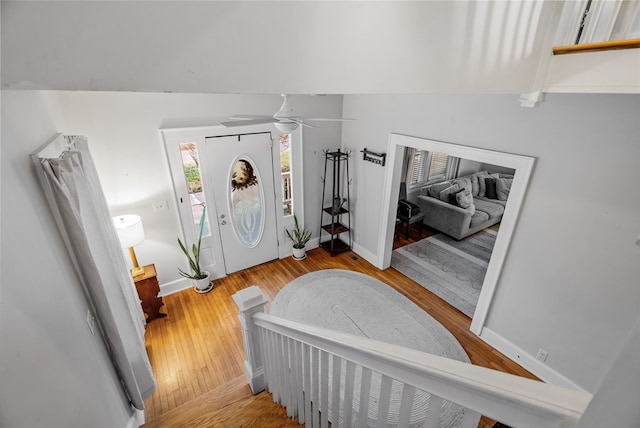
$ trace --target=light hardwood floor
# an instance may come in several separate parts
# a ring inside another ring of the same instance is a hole
[[[244,352],[237,308],[230,297],[237,291],[251,285],[258,285],[271,301],[281,288],[295,278],[308,272],[323,269],[346,269],[365,273],[388,284],[410,299],[444,325],[462,344],[473,364],[535,379],[531,374],[486,344],[469,331],[470,319],[459,311],[394,269],[380,270],[350,251],[331,258],[323,249],[309,250],[307,260],[299,261],[288,258],[260,265],[215,281],[215,287],[210,293],[201,295],[189,290],[165,297],[163,311],[169,316],[151,321],[147,326],[146,345],[158,385],[157,391],[145,401],[147,427],[274,427],[297,426],[295,422],[287,420],[285,411],[273,403],[266,392],[253,398],[244,379]],[[480,427],[491,427],[493,422],[483,418]]]

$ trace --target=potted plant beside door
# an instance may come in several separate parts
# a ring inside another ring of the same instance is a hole
[[[192,244],[191,253],[178,237],[178,242],[187,259],[192,273],[188,273],[178,268],[180,275],[193,281],[194,289],[196,292],[203,293],[210,291],[213,287],[210,277],[210,273],[208,271],[201,269],[200,262],[200,251],[203,231],[204,227],[206,207],[204,207],[199,224],[199,230],[197,243]]]
[[[300,227],[297,217],[294,212],[293,219],[294,217],[294,228],[292,233],[287,229],[285,229],[288,237],[292,240],[293,246],[293,255],[292,257],[296,260],[302,260],[306,258],[306,253],[305,249],[306,243],[310,240],[311,236],[311,232],[305,229]]]

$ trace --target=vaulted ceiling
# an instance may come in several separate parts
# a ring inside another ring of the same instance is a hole
[[[535,89],[540,61],[549,56],[559,8],[562,2],[516,1],[337,2],[149,1],[116,2],[112,1],[66,2],[2,1],[2,88],[223,93],[521,93]]]

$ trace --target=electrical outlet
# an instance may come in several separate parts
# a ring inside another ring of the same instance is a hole
[[[541,348],[540,348],[537,353],[536,357],[539,361],[544,362],[545,362],[548,356],[548,352]]]
[[[168,202],[166,201],[161,201],[159,202],[154,202],[152,206],[153,206],[153,212],[162,211],[168,210]]]
[[[89,309],[87,312],[87,323],[92,334],[93,335],[95,335],[96,320],[92,313],[91,313]]]

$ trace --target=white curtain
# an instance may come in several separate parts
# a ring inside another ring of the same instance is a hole
[[[85,137],[59,135],[50,141],[45,149],[31,156],[37,164],[39,177],[87,297],[95,313],[105,342],[116,370],[121,379],[125,391],[134,407],[141,410],[145,407],[143,401],[155,390],[156,384],[144,344],[144,317],[133,281],[129,273],[108,209],[107,205]],[[60,147],[65,147],[60,155]]]

